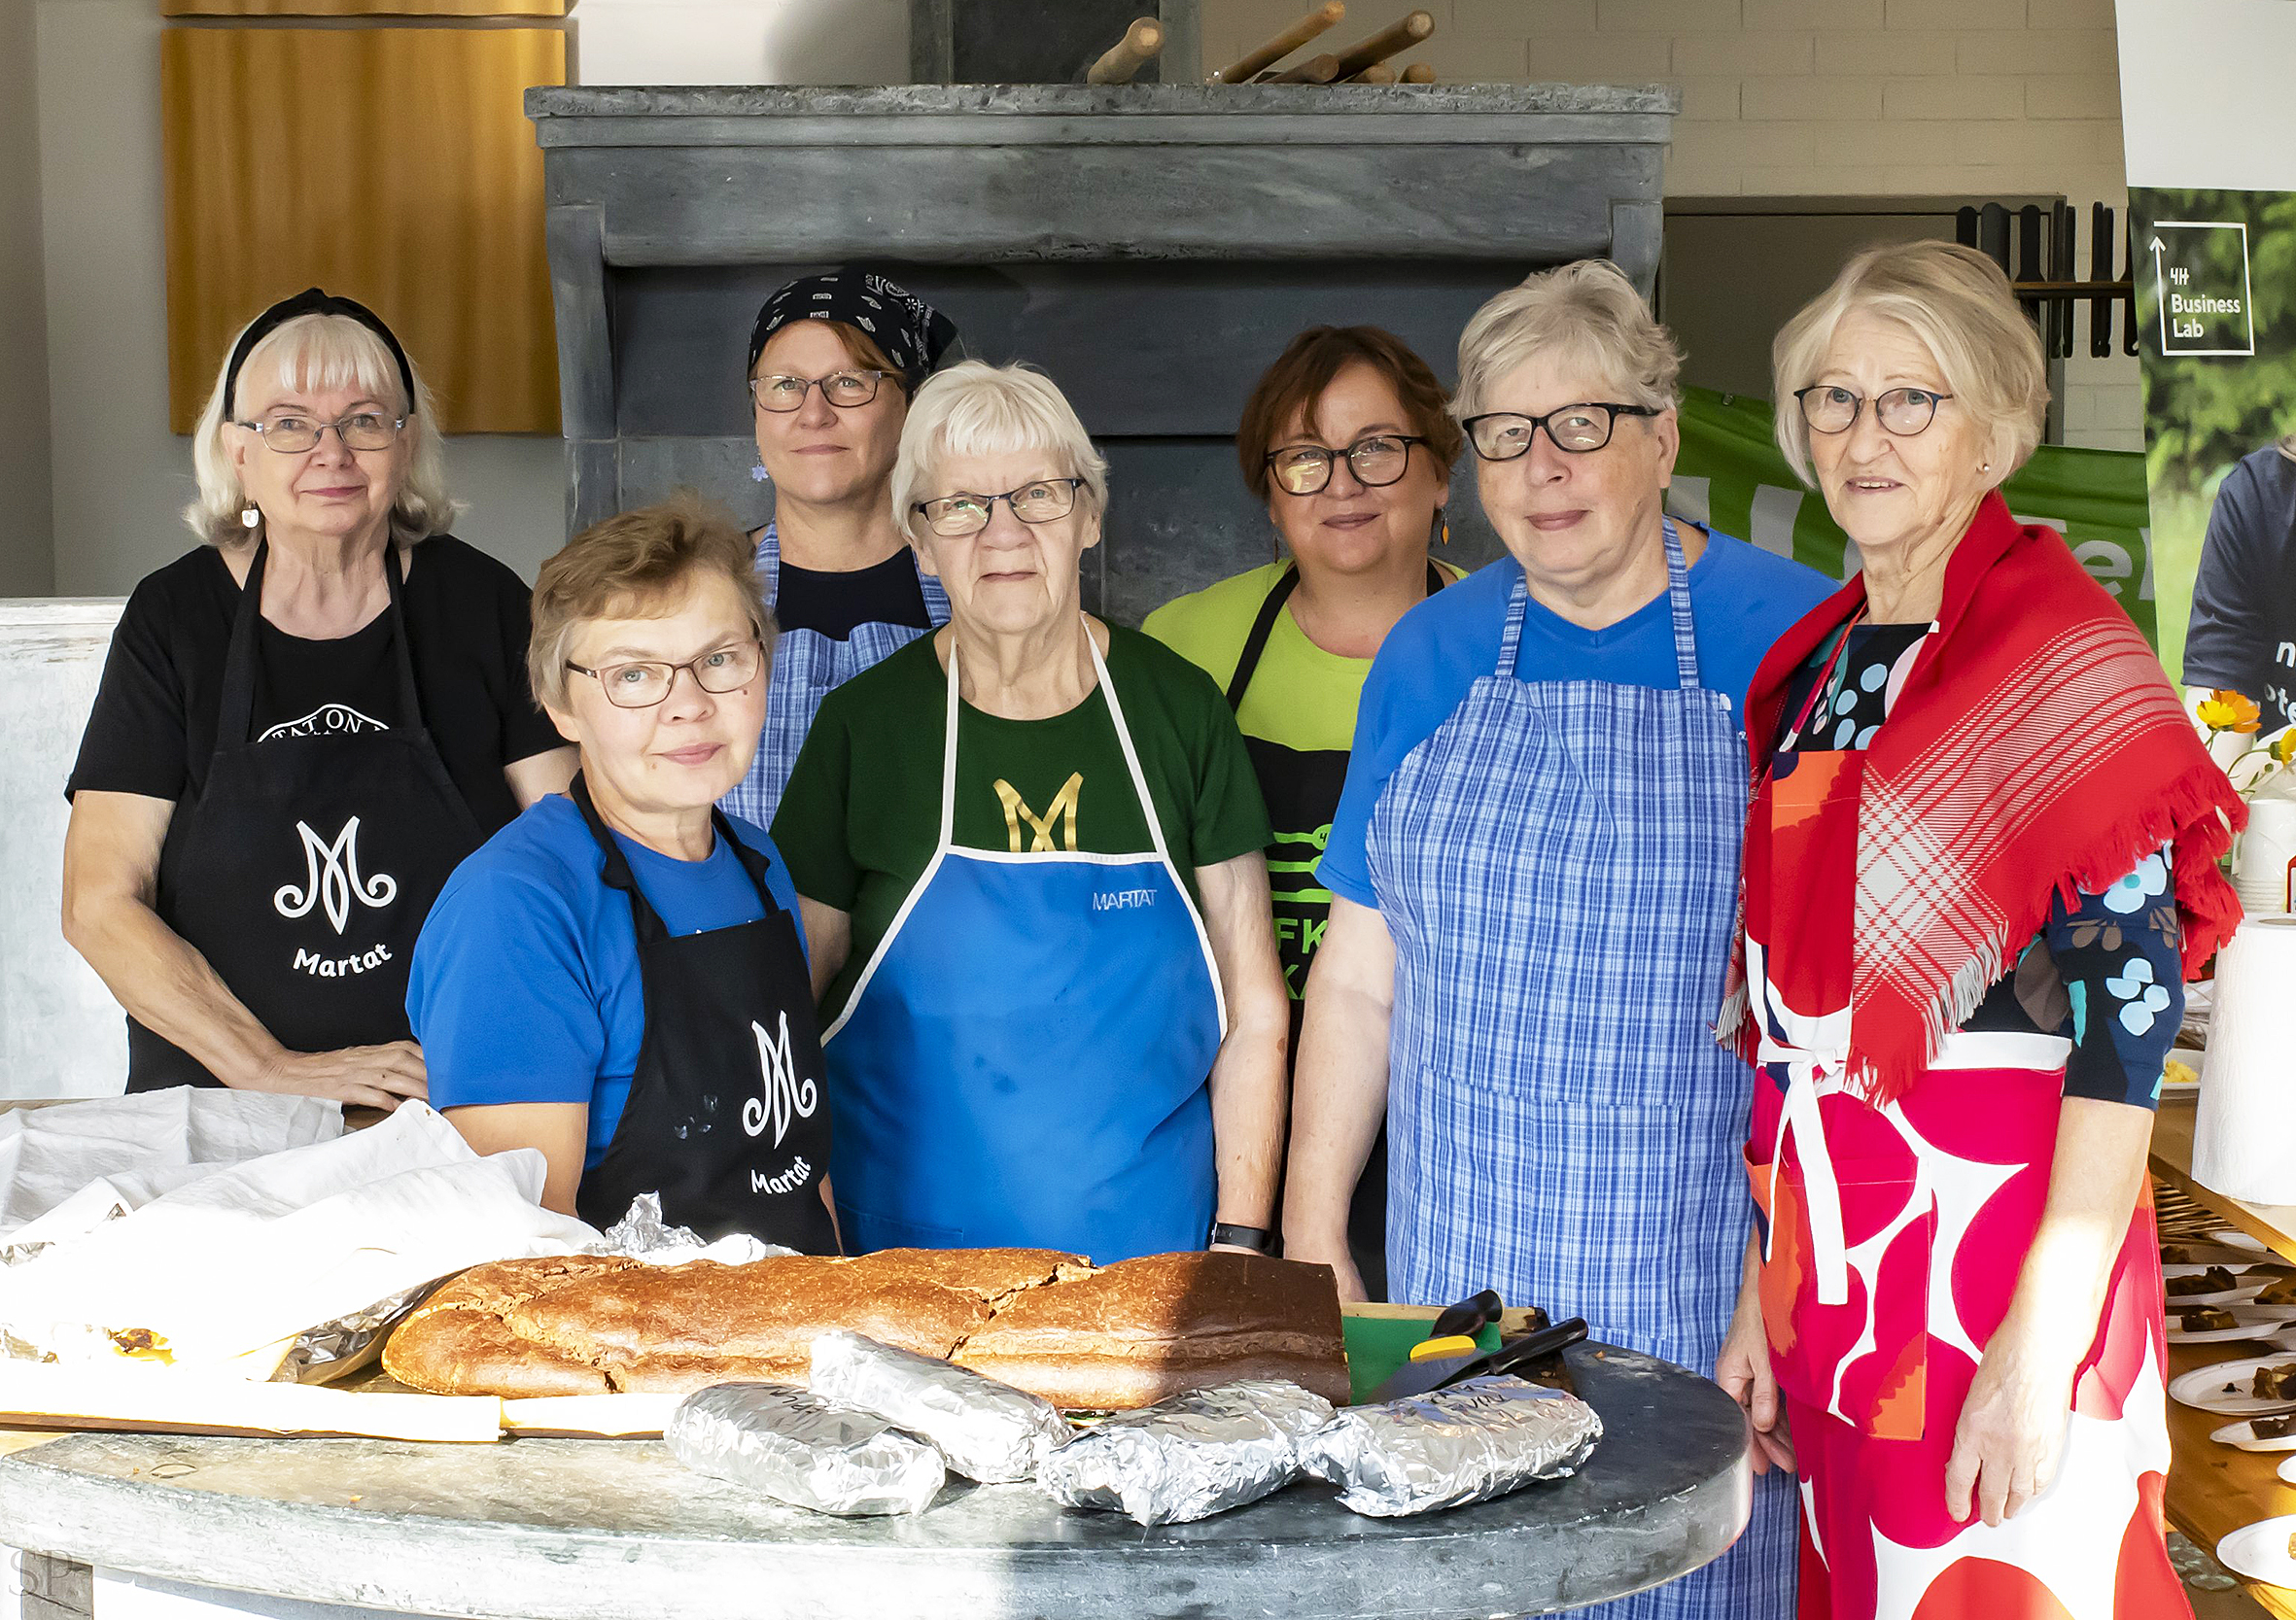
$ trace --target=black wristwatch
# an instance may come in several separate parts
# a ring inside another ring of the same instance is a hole
[[[1273,1234],[1265,1228],[1248,1225],[1215,1223],[1210,1230],[1209,1243],[1214,1246],[1224,1245],[1248,1249],[1263,1255],[1270,1254],[1274,1246]]]

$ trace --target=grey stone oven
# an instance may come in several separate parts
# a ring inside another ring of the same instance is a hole
[[[526,99],[543,153],[573,528],[687,486],[761,522],[771,495],[757,482],[741,364],[753,312],[775,284],[804,270],[855,259],[887,268],[955,317],[973,357],[1035,362],[1062,385],[1113,464],[1106,542],[1088,559],[1087,604],[1131,623],[1170,596],[1273,555],[1269,520],[1242,493],[1231,438],[1249,386],[1298,328],[1317,322],[1383,324],[1410,341],[1448,382],[1459,329],[1475,305],[1534,268],[1588,255],[1610,255],[1648,289],[1659,259],[1662,162],[1677,92],[1657,87],[926,85],[866,88],[535,88]],[[1472,564],[1493,553],[1462,467],[1451,555]]]

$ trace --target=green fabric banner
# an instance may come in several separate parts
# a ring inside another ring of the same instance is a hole
[[[1670,512],[1795,559],[1835,579],[1854,571],[1846,539],[1818,493],[1800,483],[1774,443],[1772,404],[1766,400],[1687,388],[1680,415],[1682,445],[1667,504]],[[2140,454],[2042,445],[2003,489],[2010,507],[2020,520],[2058,528],[2094,578],[2118,599],[2146,639],[2158,648],[2144,456]]]

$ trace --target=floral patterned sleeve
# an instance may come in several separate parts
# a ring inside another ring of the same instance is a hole
[[[2166,1058],[2182,1019],[2183,1000],[2179,919],[2170,885],[2167,850],[2145,856],[2132,873],[2097,895],[2083,891],[2070,909],[2060,898],[2041,936],[2070,1004],[2070,1053],[2066,1071],[2065,1093],[2149,1108],[2156,1106]]]

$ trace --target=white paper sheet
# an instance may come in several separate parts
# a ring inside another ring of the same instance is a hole
[[[142,1202],[182,1183],[164,1172],[186,1166],[223,1167],[343,1135],[340,1105],[314,1098],[190,1086],[159,1091],[0,1112],[0,1243],[14,1243],[16,1231],[73,1198],[99,1179],[129,1173],[155,1182],[122,1182],[120,1191]]]
[[[575,1252],[601,1241],[593,1227],[539,1207],[545,1164],[535,1149],[479,1157],[444,1119],[422,1103],[407,1103],[373,1128],[270,1155],[208,1174],[0,1273],[0,1329],[24,1349],[68,1360],[104,1360],[120,1354],[110,1335],[139,1329],[157,1336],[179,1364],[226,1361],[467,1266],[496,1259]]]

